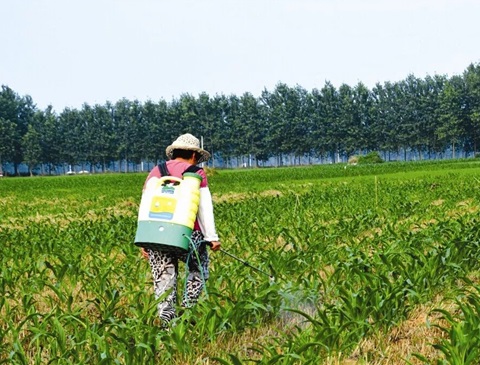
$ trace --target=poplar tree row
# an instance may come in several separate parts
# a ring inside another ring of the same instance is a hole
[[[27,164],[32,169],[41,167],[48,173],[66,165],[89,166],[90,169],[105,170],[114,162],[123,163],[126,169],[129,163],[138,164],[143,161],[156,162],[165,158],[165,147],[179,135],[188,132],[203,138],[204,147],[214,155],[209,165],[217,167],[237,166],[246,159],[257,165],[275,157],[277,163],[295,164],[313,158],[347,158],[352,155],[378,151],[388,160],[393,154],[397,160],[413,153],[420,158],[441,158],[447,150],[455,157],[476,154],[480,143],[480,64],[470,64],[462,74],[450,77],[439,75],[418,78],[411,74],[403,81],[378,83],[370,90],[362,82],[354,86],[343,84],[337,88],[327,81],[322,88],[309,91],[298,85],[293,87],[280,83],[272,90],[265,90],[257,97],[248,92],[240,96],[219,94],[212,96],[205,93],[195,96],[184,94],[169,101],[143,101],[122,99],[114,103],[107,102],[103,105],[83,105],[80,110],[67,108],[57,114],[51,105],[44,110],[39,110],[30,96],[20,96],[7,86],[2,86],[0,93],[0,168],[7,163],[12,164],[16,174],[21,163]]]

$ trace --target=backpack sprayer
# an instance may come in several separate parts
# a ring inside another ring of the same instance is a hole
[[[274,283],[275,279],[274,276],[252,265],[248,262],[238,257],[223,249],[220,249],[219,251],[244,264],[244,265],[249,267],[257,272],[258,272],[269,277],[269,279],[270,283]],[[211,242],[207,241],[205,241],[208,246],[212,247],[212,246]]]
[[[192,233],[200,199],[200,184],[203,178],[195,172],[195,167],[187,169],[181,178],[170,176],[165,163],[159,165],[162,177],[153,177],[148,180],[143,191],[139,209],[137,230],[134,244],[144,248],[157,249],[173,252],[188,252],[190,242],[189,238]]]

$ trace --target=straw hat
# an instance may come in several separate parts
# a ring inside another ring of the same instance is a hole
[[[169,159],[172,159],[172,154],[174,150],[190,150],[198,152],[201,155],[197,163],[205,162],[211,157],[210,153],[206,151],[200,147],[200,141],[196,137],[191,134],[187,133],[180,136],[169,146],[166,149],[166,154]]]

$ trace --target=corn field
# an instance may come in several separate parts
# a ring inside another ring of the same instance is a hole
[[[0,363],[11,364],[450,364],[480,364],[480,162],[473,159],[447,162],[392,163],[360,166],[340,165],[212,171],[209,181],[214,200],[217,227],[224,249],[274,277],[274,281],[221,252],[210,253],[211,268],[206,290],[199,303],[179,317],[169,331],[162,329],[158,321],[149,265],[133,243],[141,191],[146,174],[122,174],[0,179]],[[180,266],[179,292],[185,279],[184,266]]]

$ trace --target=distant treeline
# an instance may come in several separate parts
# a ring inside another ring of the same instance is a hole
[[[80,110],[66,108],[57,115],[52,106],[40,111],[30,96],[20,96],[7,86],[2,86],[0,94],[0,170],[6,163],[13,165],[15,175],[20,164],[28,164],[30,171],[42,167],[46,174],[64,165],[85,166],[105,171],[112,163],[139,164],[143,161],[155,162],[164,159],[165,147],[180,134],[187,132],[203,138],[204,147],[214,155],[209,165],[226,167],[235,165],[247,158],[257,165],[274,158],[280,163],[295,164],[304,159],[343,157],[377,151],[388,160],[390,155],[401,156],[414,153],[419,159],[441,157],[447,150],[455,157],[461,157],[458,151],[471,155],[478,151],[480,140],[480,64],[471,63],[462,74],[449,77],[440,75],[428,76],[423,79],[410,75],[403,81],[378,83],[370,90],[362,82],[354,86],[343,84],[338,88],[327,81],[321,89],[308,91],[299,85],[292,87],[280,82],[272,92],[265,89],[258,98],[247,92],[241,96],[233,95],[184,94],[170,101],[144,101],[121,99],[115,103],[107,102],[103,105],[84,104]]]

